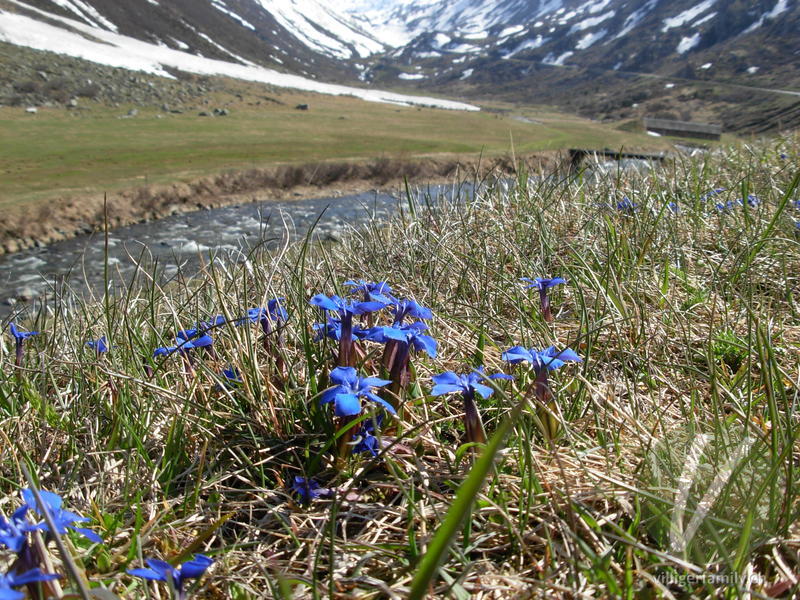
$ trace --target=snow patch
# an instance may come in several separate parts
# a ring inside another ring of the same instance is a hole
[[[364,57],[384,50],[384,45],[365,33],[354,28],[341,17],[315,0],[253,0],[268,11],[275,20],[295,37],[309,47],[321,53],[341,59],[351,58],[354,54],[352,48],[358,56]]]
[[[474,69],[470,68],[463,71],[461,76],[460,77],[461,80],[464,80],[470,77],[474,73]]]
[[[508,59],[525,50],[535,49],[540,47],[546,43],[550,38],[545,38],[541,35],[537,35],[537,37],[533,39],[529,39],[524,41],[511,51],[503,55],[503,59]]]
[[[408,80],[418,80],[426,78],[425,74],[417,73],[400,73],[398,76],[399,79]]]
[[[589,32],[582,38],[578,42],[575,46],[576,50],[583,50],[588,48],[601,39],[607,34],[607,30],[604,29],[598,32]]]
[[[682,37],[680,42],[676,48],[676,52],[680,54],[685,53],[693,48],[699,44],[701,37],[700,33],[696,33],[690,37]]]
[[[755,66],[751,66],[747,68],[747,73],[750,74],[754,74],[758,72],[760,68],[761,67]]]
[[[612,17],[615,15],[615,11],[612,10],[599,16],[586,19],[572,26],[569,33],[574,33],[578,31],[582,31],[595,26]]]
[[[97,27],[102,27],[112,31],[117,32],[118,28],[112,23],[104,17],[93,7],[80,0],[52,0],[54,4],[66,9],[73,13],[91,25]]]
[[[675,17],[664,19],[663,22],[662,32],[666,32],[670,29],[682,26],[690,22],[708,10],[715,4],[716,0],[704,0],[704,1],[682,12]]]
[[[653,8],[657,4],[658,0],[648,0],[648,2],[641,8],[630,14],[623,23],[623,27],[613,39],[618,39],[623,37],[639,24],[641,21]]]
[[[255,26],[250,23],[240,16],[227,8],[224,3],[219,0],[212,0],[212,6],[221,12],[227,15],[233,19],[237,21],[243,26],[253,31],[256,30]]]
[[[517,25],[513,26],[507,27],[500,32],[498,37],[507,37],[521,32],[526,28],[522,25]]]
[[[555,66],[563,66],[565,61],[575,53],[572,51],[566,51],[556,58],[554,58],[552,53],[550,54],[542,61],[543,63]]]
[[[707,63],[705,63],[698,68],[705,70],[712,68],[713,63],[709,62]]]
[[[778,0],[777,4],[773,8],[772,10],[761,15],[758,20],[748,27],[743,33],[748,33],[763,25],[764,21],[768,19],[773,19],[789,9],[788,0]]]

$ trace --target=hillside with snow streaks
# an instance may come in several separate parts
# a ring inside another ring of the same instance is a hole
[[[36,9],[30,10],[47,18],[51,22],[45,22],[23,15],[0,10],[0,41],[71,56],[110,66],[119,67],[170,77],[169,68],[204,75],[220,75],[282,87],[335,95],[352,95],[368,101],[392,103],[402,105],[421,105],[460,110],[478,110],[476,106],[434,98],[403,95],[372,89],[365,89],[327,84],[294,75],[282,73],[254,65],[243,65],[198,56],[119,34],[71,19]],[[54,22],[62,23],[66,28],[50,24]]]

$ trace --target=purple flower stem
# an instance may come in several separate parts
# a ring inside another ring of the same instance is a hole
[[[555,415],[557,408],[554,396],[550,387],[546,368],[542,368],[537,374],[534,384],[534,391],[537,402],[537,415],[543,427],[543,434],[548,442],[552,443],[558,435],[560,427],[558,420]]]
[[[390,340],[390,343],[395,342],[395,346],[391,363],[389,366],[389,378],[392,382],[384,389],[388,391],[383,397],[399,412],[401,407],[399,400],[401,392],[407,386],[410,379],[410,372],[409,368],[410,360],[410,348],[409,344],[398,340]]]
[[[338,440],[338,446],[337,465],[342,469],[345,462],[352,453],[353,447],[353,441],[357,427],[353,424],[361,415],[353,415],[339,418],[337,426],[337,431],[345,430]]]
[[[23,355],[24,357],[23,341],[20,337],[16,341],[16,350],[15,367],[22,367]]]
[[[343,314],[341,321],[341,333],[337,366],[344,367],[354,367],[353,344],[352,336],[353,326],[352,320],[353,314],[348,312]]]
[[[486,443],[487,439],[485,433],[479,411],[475,402],[474,393],[463,393],[464,407],[464,421],[466,437],[467,442],[482,443]]]
[[[539,290],[542,314],[545,321],[549,323],[554,320],[551,309],[550,301],[548,295],[546,287],[541,287]]]

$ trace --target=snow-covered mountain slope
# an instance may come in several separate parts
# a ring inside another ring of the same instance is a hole
[[[0,9],[63,29],[77,29],[56,18],[70,18],[97,31],[120,35],[197,58],[214,59],[253,69],[264,67],[287,74],[340,84],[359,81],[378,87],[404,86],[477,97],[502,95],[505,99],[568,104],[585,99],[580,112],[620,115],[606,110],[591,112],[592,105],[637,105],[642,94],[653,97],[657,87],[672,83],[661,78],[794,90],[800,89],[800,0],[339,0],[335,4],[324,0],[53,0],[0,0]],[[33,29],[21,32],[5,28],[4,38],[14,43],[32,44]],[[651,84],[646,92],[630,90],[644,78]],[[55,36],[47,47],[59,51]],[[157,58],[149,53],[145,62],[152,64]],[[741,99],[731,97],[726,102],[736,105]],[[692,94],[707,95],[707,89]]]
[[[31,8],[28,12],[40,18],[0,10],[0,40],[22,46],[64,54],[102,64],[171,77],[170,69],[205,75],[220,75],[284,87],[337,95],[352,95],[369,101],[384,102],[406,105],[421,105],[462,110],[477,110],[477,107],[462,103],[426,97],[397,94],[374,89],[366,89],[329,84],[261,67],[226,50],[238,63],[199,56],[183,51],[169,48],[165,45],[142,41],[113,31],[114,27],[107,23],[100,27],[97,15],[92,15],[93,24],[89,25],[75,20]],[[22,6],[22,3],[12,0],[14,4]],[[66,4],[70,0],[58,0]]]
[[[359,18],[379,32],[384,28],[392,29],[403,44],[391,53],[391,58],[409,66],[416,66],[431,58],[444,57],[451,59],[499,58],[531,61],[555,65],[598,66],[615,70],[655,71],[666,61],[684,61],[688,56],[731,41],[742,55],[757,54],[759,49],[751,44],[765,29],[780,26],[784,32],[780,39],[785,51],[796,61],[800,49],[799,0],[644,0],[637,2],[628,0],[426,0],[419,2],[404,0],[382,3],[371,0],[344,0],[344,8],[355,19]],[[396,33],[397,23],[402,23],[402,32]]]

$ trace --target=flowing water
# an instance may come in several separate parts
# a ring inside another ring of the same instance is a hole
[[[240,261],[257,243],[276,248],[283,240],[304,238],[312,226],[314,239],[335,242],[351,228],[376,220],[384,220],[409,202],[405,192],[388,193],[374,192],[362,194],[282,202],[266,202],[237,205],[171,216],[155,221],[118,228],[109,233],[107,249],[104,232],[99,232],[6,256],[0,257],[0,314],[5,316],[61,295],[60,289],[65,281],[79,295],[103,289],[107,262],[110,282],[122,286],[134,277],[140,264],[157,265],[158,283],[163,284],[174,278],[189,276],[195,273],[199,265],[213,255]],[[423,201],[435,201],[443,196],[462,198],[473,186],[461,186],[457,189],[452,186],[430,186],[416,190],[412,194]]]

